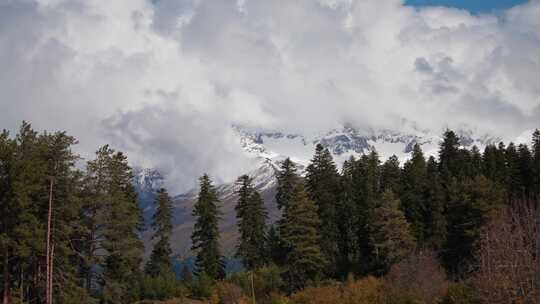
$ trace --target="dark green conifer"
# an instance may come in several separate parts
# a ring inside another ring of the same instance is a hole
[[[152,276],[157,276],[164,272],[169,272],[173,270],[171,259],[172,251],[170,241],[173,225],[172,227],[173,213],[172,201],[166,189],[162,188],[157,191],[157,197],[155,203],[157,207],[151,226],[154,231],[153,239],[156,240],[149,261],[147,262],[145,272]]]
[[[338,222],[338,213],[340,209],[339,202],[340,204],[340,184],[338,172],[331,155],[329,151],[318,143],[313,159],[306,169],[306,189],[311,200],[317,205],[321,224],[320,230],[321,238],[320,246],[325,258],[329,261],[328,265],[329,269],[327,270],[330,275],[336,275],[337,269],[334,267],[340,262],[335,259],[339,257],[338,239],[340,236]]]
[[[416,144],[411,154],[411,159],[405,163],[403,171],[403,181],[401,199],[401,207],[407,219],[411,223],[413,233],[418,242],[422,243],[424,239],[424,233],[426,225],[426,205],[425,196],[427,184],[427,172],[426,161],[420,146]]]
[[[192,250],[197,251],[195,266],[195,272],[199,275],[203,273],[214,279],[219,279],[225,277],[224,263],[219,243],[219,233],[218,222],[220,218],[220,213],[218,205],[219,201],[216,191],[208,175],[204,174],[200,179],[200,189],[197,201],[193,211],[193,216],[197,218],[192,235]]]
[[[460,144],[459,139],[455,133],[450,130],[446,130],[443,136],[443,140],[440,145],[439,154],[439,169],[445,182],[452,176],[458,176],[459,172],[459,150]]]
[[[278,185],[276,191],[276,200],[278,209],[282,210],[286,209],[291,199],[295,187],[298,182],[299,178],[297,174],[297,170],[296,165],[292,162],[290,158],[286,158],[281,164],[280,170],[277,174],[277,179]]]
[[[401,170],[399,160],[396,155],[392,155],[382,166],[381,171],[381,188],[383,191],[389,189],[396,193],[401,193],[402,189],[401,176]]]
[[[532,141],[532,147],[533,161],[532,168],[534,176],[534,183],[535,185],[533,191],[535,196],[540,196],[540,130],[536,129],[533,134]]]
[[[103,232],[104,239],[102,245],[107,253],[102,265],[104,270],[102,283],[103,287],[103,297],[106,303],[131,303],[139,298],[139,291],[135,287],[141,273],[140,268],[144,247],[139,237],[139,233],[143,226],[142,219],[142,214],[138,204],[136,191],[133,186],[133,176],[132,171],[127,162],[127,158],[123,153],[112,150],[108,146],[104,146],[98,154],[103,153],[106,158],[109,183],[106,187],[107,199],[107,211],[105,215],[105,228]]]
[[[380,273],[385,274],[393,264],[398,262],[414,250],[415,244],[415,240],[410,231],[410,226],[400,208],[400,201],[391,190],[386,190],[383,194],[381,200],[381,204],[374,210],[371,228],[371,234],[370,238]]]
[[[455,275],[460,276],[464,275],[473,264],[473,252],[475,243],[479,238],[482,227],[487,221],[491,213],[494,209],[499,208],[504,204],[506,197],[505,191],[494,182],[482,176],[479,176],[472,180],[466,179],[459,181],[453,177],[449,189],[449,198],[447,210],[447,218],[448,224],[446,244],[443,247],[443,261],[450,272]]]
[[[283,227],[280,231],[285,242],[290,249],[286,258],[286,271],[285,275],[291,291],[303,288],[308,280],[313,280],[319,278],[323,270],[326,266],[326,260],[321,252],[319,231],[321,222],[318,216],[317,207],[314,202],[310,200],[304,189],[303,184],[299,183],[296,186],[288,208],[285,210]]]
[[[428,161],[427,166],[427,177],[426,200],[426,216],[427,214],[426,223],[427,223],[425,233],[427,244],[436,250],[440,250],[445,242],[446,238],[446,232],[445,203],[445,194],[441,183],[441,179],[438,170],[438,165],[434,157],[431,156]]]
[[[263,200],[259,192],[254,188],[251,177],[244,175],[237,180],[238,189],[236,192],[239,197],[235,208],[238,221],[238,227],[240,234],[240,241],[237,247],[236,257],[240,258],[247,269],[252,270],[263,266],[266,262],[266,240],[265,238],[267,213],[265,209]]]

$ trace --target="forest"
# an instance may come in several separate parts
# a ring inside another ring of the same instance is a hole
[[[420,145],[414,145],[409,160],[401,164],[396,155],[382,161],[376,151],[348,160],[338,167],[325,147],[317,145],[310,163],[302,173],[290,158],[283,161],[277,173],[276,201],[282,217],[275,223],[269,221],[263,198],[248,175],[240,176],[236,183],[236,212],[239,235],[235,256],[243,265],[243,271],[226,274],[224,257],[220,245],[220,198],[209,175],[199,177],[199,192],[193,213],[196,221],[191,239],[195,266],[178,269],[171,248],[173,228],[173,201],[166,189],[159,189],[155,203],[156,209],[150,228],[153,234],[148,258],[141,235],[144,225],[133,182],[133,173],[125,154],[106,145],[98,148],[93,159],[84,161],[73,151],[78,140],[64,132],[36,132],[29,123],[23,122],[17,134],[0,133],[0,286],[3,304],[26,303],[250,303],[294,304],[357,303],[393,304],[540,303],[540,130],[533,131],[531,144],[500,143],[486,146],[484,150],[463,148],[458,137],[451,129],[444,132],[437,157],[424,155]]]

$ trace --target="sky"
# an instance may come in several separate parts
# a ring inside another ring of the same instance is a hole
[[[444,6],[454,8],[464,9],[470,12],[475,14],[482,13],[491,13],[499,11],[508,9],[517,5],[527,2],[526,0],[407,0],[405,4],[409,5],[422,7],[431,6]]]
[[[464,128],[510,139],[538,126],[540,118],[540,0],[532,0],[509,8],[483,9],[481,14],[461,8],[407,5],[403,0],[114,0],[2,0],[0,5],[0,127],[14,131],[26,119],[38,130],[65,130],[80,140],[76,150],[88,160],[99,146],[107,143],[127,153],[133,165],[154,167],[165,173],[170,184],[180,191],[193,185],[200,174],[207,171],[219,180],[230,180],[251,166],[241,152],[231,125],[296,133],[320,132],[348,124],[361,128],[400,128],[404,119],[421,128],[441,132],[446,128]]]

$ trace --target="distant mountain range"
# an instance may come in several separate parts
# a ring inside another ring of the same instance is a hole
[[[276,131],[263,131],[234,126],[234,130],[246,156],[256,159],[256,166],[248,173],[254,180],[255,186],[262,193],[269,215],[269,222],[274,223],[279,217],[280,213],[276,206],[275,199],[276,182],[275,175],[281,161],[288,157],[297,163],[301,174],[310,161],[316,144],[321,144],[330,150],[338,167],[347,159],[353,156],[358,157],[373,150],[378,152],[382,161],[394,154],[403,162],[407,159],[415,144],[420,144],[427,155],[436,155],[442,134],[421,130],[408,126],[406,132],[383,129],[369,129],[361,130],[349,126],[314,135],[292,134]],[[196,200],[198,189],[193,189],[185,193],[174,196],[174,228],[172,240],[173,251],[181,258],[190,257],[190,238],[194,222],[192,214],[194,204]],[[234,251],[238,235],[234,207],[236,203],[235,181],[216,185],[221,201],[222,219],[220,224],[222,248],[226,255],[231,255]],[[155,210],[153,203],[156,191],[163,186],[163,178],[157,170],[135,168],[135,185],[139,195],[140,204],[144,212],[144,221],[148,224]],[[485,134],[476,134],[471,131],[461,130],[457,132],[463,146],[468,147],[475,145],[481,148],[488,144],[498,143],[501,139]],[[149,228],[143,235],[146,244],[151,244],[151,232]]]

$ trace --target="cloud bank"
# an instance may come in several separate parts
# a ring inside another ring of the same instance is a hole
[[[157,167],[166,173],[172,186],[179,191],[191,187],[199,174],[207,170],[219,180],[231,179],[250,166],[242,156],[230,127],[234,123],[254,128],[279,129],[297,133],[326,130],[347,123],[362,127],[397,128],[404,117],[423,128],[439,130],[464,126],[506,138],[513,138],[539,125],[540,118],[540,1],[534,0],[497,15],[471,15],[467,11],[437,7],[417,9],[405,5],[399,0],[300,0],[296,1],[232,0],[9,0],[0,2],[0,120],[3,126],[14,131],[23,119],[32,122],[37,129],[64,129],[80,139],[79,148],[83,156],[90,157],[97,146],[108,143],[127,152],[134,164]]]

